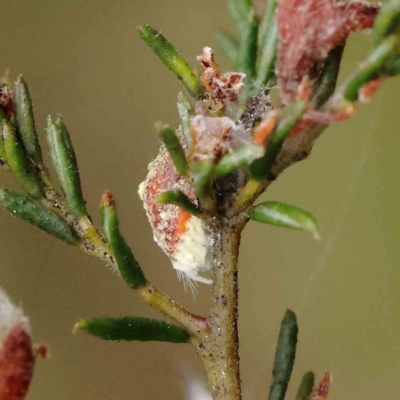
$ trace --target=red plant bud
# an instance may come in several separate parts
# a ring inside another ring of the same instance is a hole
[[[20,321],[10,330],[3,343],[0,353],[0,400],[21,400],[25,398],[32,378],[35,359],[32,349],[31,340],[26,328],[24,321]]]
[[[327,371],[326,371],[318,386],[311,393],[308,399],[309,400],[326,400],[328,396],[329,392],[330,385],[332,380],[331,374]]]
[[[298,93],[298,88],[304,77],[311,78],[310,73],[316,62],[324,60],[332,49],[338,45],[344,43],[352,32],[372,27],[379,9],[379,5],[362,2],[343,2],[335,0],[280,0],[278,4],[277,17],[279,37],[276,71],[279,80],[282,102],[286,104],[295,99]]]

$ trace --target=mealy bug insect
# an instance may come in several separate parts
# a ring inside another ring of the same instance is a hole
[[[210,234],[200,219],[173,205],[164,205],[156,203],[156,198],[167,190],[180,190],[195,202],[194,192],[185,178],[179,175],[164,145],[162,145],[156,159],[148,165],[149,171],[145,181],[139,187],[139,194],[144,203],[144,207],[153,231],[155,241],[171,260],[173,267],[177,272],[179,278],[184,280],[184,284],[194,289],[195,282],[210,284],[211,280],[202,275],[210,270],[212,261],[211,247],[212,239]]]
[[[144,203],[144,207],[154,234],[154,240],[169,257],[180,278],[192,288],[196,281],[208,284],[212,282],[207,276],[211,268],[212,262],[212,236],[202,220],[173,205],[163,205],[156,202],[157,198],[164,192],[168,190],[180,190],[195,203],[197,202],[194,192],[187,180],[178,174],[164,145],[162,145],[156,159],[148,165],[149,171],[145,181],[139,186],[139,194]],[[214,118],[201,115],[197,115],[192,121],[192,142],[187,154],[189,161],[205,159],[211,159],[217,161],[232,148],[244,143],[247,135],[243,127],[238,125],[226,117]],[[184,138],[180,134],[181,142]]]

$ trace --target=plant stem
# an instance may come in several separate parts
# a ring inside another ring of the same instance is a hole
[[[154,285],[148,281],[145,285],[137,289],[137,291],[141,298],[149,305],[157,309],[172,319],[191,334],[194,337],[201,337],[207,329],[207,326],[205,318],[196,315],[189,312],[179,304],[174,301]]]
[[[239,248],[241,232],[246,222],[244,214],[232,219],[222,219],[213,224],[213,231],[215,235],[214,254],[212,300],[211,314],[209,319],[210,335],[203,341],[197,341],[197,351],[203,362],[211,392],[214,400],[241,400],[241,388],[239,366],[239,359],[238,318],[238,280],[237,282]]]

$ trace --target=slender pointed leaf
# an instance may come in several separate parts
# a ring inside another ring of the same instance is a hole
[[[375,18],[372,36],[374,41],[374,45],[379,45],[386,37],[393,33],[398,35],[400,32],[400,0],[390,0],[381,5],[380,11],[377,17]]]
[[[250,171],[253,177],[258,180],[268,179],[272,167],[275,162],[277,156],[283,145],[284,141],[292,129],[301,118],[307,107],[306,102],[298,100],[285,108],[279,116],[279,121],[275,130],[268,141],[265,153],[263,157],[254,161],[250,167]]]
[[[32,106],[32,102],[28,87],[22,76],[19,76],[14,85],[15,116],[17,129],[20,134],[22,142],[23,142],[27,155],[37,162],[42,162],[42,154],[35,126],[34,116]]]
[[[47,122],[47,140],[49,145],[51,158],[56,171],[69,206],[74,215],[79,218],[87,215],[86,202],[82,193],[80,177],[75,152],[69,134],[61,118],[54,119],[49,115]]]
[[[347,84],[344,90],[344,96],[345,100],[353,102],[358,99],[360,88],[369,81],[377,78],[382,71],[389,59],[395,57],[395,50],[399,43],[399,38],[394,35],[388,37],[380,43],[380,45],[376,47],[366,60],[360,65],[359,70],[351,80]]]
[[[268,400],[284,400],[286,392],[291,375],[294,363],[296,351],[298,329],[297,320],[295,313],[288,309],[282,321],[275,356],[272,380]]]
[[[400,55],[398,55],[393,61],[389,67],[385,70],[385,72],[388,76],[392,76],[399,75],[400,73]]]
[[[39,179],[32,166],[29,162],[27,158],[23,144],[17,136],[13,126],[11,124],[7,119],[3,119],[2,124],[2,133],[4,140],[6,159],[11,170],[24,191],[31,197],[35,199],[40,199],[44,197],[43,189]]]
[[[153,50],[161,60],[182,82],[193,97],[198,98],[202,95],[203,91],[202,85],[194,73],[192,69],[180,54],[175,49],[171,43],[159,32],[148,25],[139,26],[139,33],[141,37]]]
[[[208,160],[198,161],[193,163],[191,167],[191,171],[196,195],[199,198],[203,198],[209,195],[209,184],[212,177],[214,165],[212,161]]]
[[[185,153],[178,137],[173,129],[167,125],[157,124],[156,127],[159,132],[161,138],[173,162],[178,173],[183,176],[186,176],[188,172],[188,164]]]
[[[192,108],[189,101],[183,93],[179,93],[178,98],[177,106],[179,115],[181,120],[183,134],[185,138],[187,145],[190,145],[191,141],[191,118]]]
[[[265,9],[264,13],[260,27],[259,40],[259,45],[261,49],[263,48],[270,35],[272,27],[276,21],[276,12],[278,1],[276,0],[268,0]]]
[[[170,204],[175,205],[191,214],[195,216],[201,216],[201,211],[182,191],[176,190],[171,190],[163,193],[158,197],[156,201],[161,204]]]
[[[224,52],[227,57],[231,62],[236,63],[238,55],[239,49],[239,43],[233,38],[229,35],[224,33],[216,34],[216,38],[219,45]]]
[[[258,31],[259,21],[253,8],[249,12],[244,29],[242,33],[240,42],[236,68],[238,71],[246,73],[246,79],[247,85],[251,85],[256,77],[256,68],[258,45]]]
[[[230,13],[232,18],[236,25],[240,33],[242,33],[246,25],[247,17],[249,13],[253,7],[252,0],[228,0],[228,9]]]
[[[260,204],[249,209],[248,214],[252,220],[273,225],[275,226],[303,230],[311,233],[315,239],[319,239],[319,235],[317,221],[310,213],[291,205],[273,201],[269,201]]]
[[[120,232],[117,212],[115,202],[111,194],[107,192],[103,195],[101,203],[101,209],[102,223],[105,235],[112,250],[120,272],[125,281],[132,289],[136,289],[146,284],[146,279],[139,264],[133,254]]]
[[[335,91],[337,80],[340,68],[341,61],[345,45],[341,44],[330,51],[324,65],[319,78],[315,87],[317,88],[313,96],[313,105],[316,110],[322,107]]]
[[[260,28],[259,41],[260,60],[258,68],[257,85],[255,86],[266,86],[275,74],[275,64],[277,52],[278,31],[277,28],[276,14],[277,0],[269,0],[267,4]]]
[[[263,156],[264,148],[261,146],[253,144],[248,144],[240,147],[232,151],[223,157],[217,165],[213,169],[213,177],[218,177],[223,176],[241,167],[250,165],[253,161]]]
[[[76,325],[74,329],[80,329],[94,336],[105,340],[118,341],[157,341],[175,343],[187,343],[191,337],[186,331],[179,327],[166,322],[153,319],[136,317],[98,317],[79,321]]]
[[[9,212],[13,215],[26,221],[53,236],[73,245],[77,245],[80,241],[73,232],[69,225],[65,221],[48,209],[35,203],[25,196],[5,189],[0,189],[0,204]]]
[[[315,380],[315,376],[313,372],[309,371],[303,375],[303,377],[296,395],[296,400],[307,400],[309,397],[314,387]]]
[[[275,65],[277,53],[277,49],[278,33],[276,21],[272,21],[272,26],[267,39],[261,51],[257,82],[257,87],[261,86],[262,87],[266,85],[274,78],[275,74]]]

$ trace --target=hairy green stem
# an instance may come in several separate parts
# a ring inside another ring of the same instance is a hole
[[[208,336],[205,340],[197,342],[197,351],[203,362],[213,400],[238,400],[242,399],[239,365],[238,315],[238,280],[237,282],[239,248],[241,232],[247,219],[241,215],[232,219],[223,219],[214,224],[213,229],[215,235],[214,252],[212,300],[211,314],[208,321],[210,331]]]

